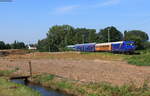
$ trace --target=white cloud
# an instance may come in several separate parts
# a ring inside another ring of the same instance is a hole
[[[102,2],[98,4],[94,5],[94,7],[98,7],[109,6],[116,5],[120,3],[122,1],[120,0],[107,0],[109,1]]]
[[[62,14],[70,12],[80,7],[79,5],[69,5],[71,6],[66,6],[58,8],[55,9],[55,12],[59,14]]]
[[[104,2],[102,2],[91,5],[70,5],[62,7],[57,8],[53,11],[57,14],[64,14],[69,13],[75,10],[76,9],[80,9],[78,8],[85,9],[92,8],[96,8],[108,6],[116,5],[120,3],[122,1],[120,0],[107,0]],[[86,6],[86,7],[85,8],[85,6]]]

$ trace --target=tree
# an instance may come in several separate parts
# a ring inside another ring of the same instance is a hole
[[[37,48],[40,50],[38,51],[44,52],[49,51],[49,49],[48,40],[46,39],[42,39],[44,40],[38,40],[38,43]]]
[[[5,49],[5,43],[2,41],[0,41],[0,47],[1,51],[3,49]]]
[[[38,51],[49,51],[53,52],[60,51],[64,50],[67,45],[70,45],[76,43],[74,42],[75,40],[75,35],[74,28],[72,26],[68,25],[60,25],[62,26],[54,25],[56,26],[51,26],[53,27],[49,28],[47,35],[47,37],[42,40],[39,40],[38,43],[38,47],[36,47],[40,50]]]
[[[96,36],[96,30],[94,29],[78,28],[76,29],[75,30],[76,34],[75,35],[75,41],[76,43],[75,44],[79,43],[77,44],[86,43],[90,43],[95,42]]]
[[[112,26],[110,27],[108,27],[100,30],[100,31],[97,35],[97,42],[108,42],[108,38],[110,41],[111,42],[119,41],[123,40],[123,34],[118,30],[116,30],[118,29]],[[109,36],[111,37],[108,37]]]
[[[26,48],[26,44],[25,46],[24,42],[13,41],[15,42],[12,44],[11,43],[11,48],[14,49],[25,49]]]
[[[50,47],[50,51],[60,51],[62,50],[68,45],[74,44],[74,38],[75,34],[74,29],[72,26],[68,25],[64,25],[60,26],[56,25],[56,26],[51,27],[48,32],[47,35],[46,41],[47,40],[48,40],[48,44]]]
[[[137,46],[137,49],[144,49],[144,45],[146,41],[147,42],[149,39],[149,38],[147,34],[147,33],[144,32],[140,30],[133,30],[129,31],[126,31],[124,35],[124,39],[128,41],[135,41]]]
[[[125,33],[125,37],[124,35],[125,40],[131,40],[132,38],[130,37],[134,36],[138,37],[144,42],[149,40],[148,34],[147,33],[140,30],[134,30],[130,31],[126,31]]]
[[[11,45],[9,44],[5,44],[5,49],[11,49]]]
[[[148,40],[147,42],[143,42],[145,43],[143,44],[145,49],[150,49],[150,42]]]

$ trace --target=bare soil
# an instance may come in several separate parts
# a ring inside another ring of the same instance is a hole
[[[1,57],[0,60],[0,70],[8,69],[10,70],[19,69],[16,73],[16,74],[25,75],[29,75],[29,67],[28,62],[31,61],[32,63],[33,74],[49,73],[52,74],[58,75],[69,79],[78,80],[85,82],[108,82],[114,85],[121,85],[130,83],[134,83],[135,85],[140,86],[144,83],[145,80],[149,80],[150,72],[150,67],[142,67],[126,64],[128,63],[119,59],[115,60],[111,59],[109,60],[98,57],[90,59],[86,58],[81,58],[85,56],[78,53],[71,53],[77,55],[73,55],[75,57],[71,57],[72,55],[68,56],[64,56],[67,54],[63,53],[55,53],[51,54],[47,53],[33,53],[35,54],[19,55],[13,55],[15,54],[5,57]],[[56,55],[56,57],[51,57],[54,55]]]

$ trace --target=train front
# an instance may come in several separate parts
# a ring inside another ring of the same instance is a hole
[[[134,52],[136,48],[135,42],[133,41],[124,41],[125,49],[126,52],[130,53],[134,53]]]

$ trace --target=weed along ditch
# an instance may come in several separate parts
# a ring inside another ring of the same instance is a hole
[[[40,85],[31,83],[26,81],[22,79],[11,79],[11,82],[24,85],[30,88],[31,88],[36,91],[40,93],[41,95],[42,96],[68,96],[64,94],[56,91],[51,90],[53,89],[46,88]]]

